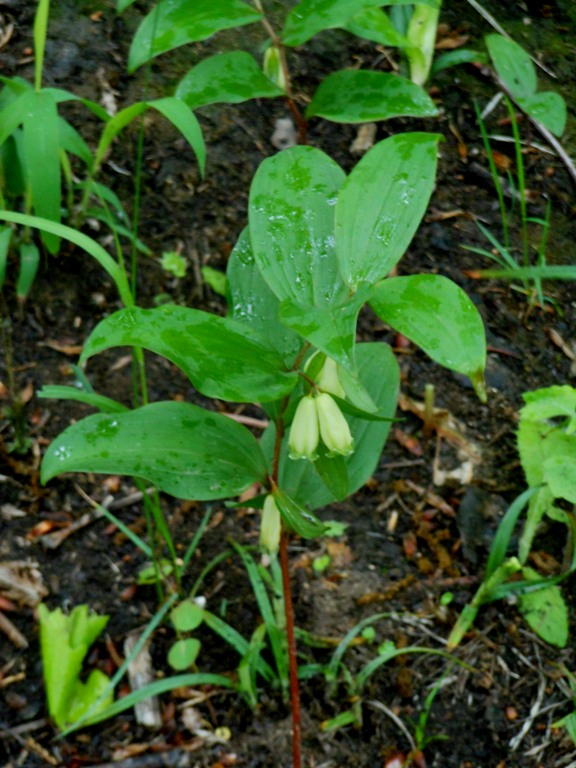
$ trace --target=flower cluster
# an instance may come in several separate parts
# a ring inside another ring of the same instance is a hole
[[[290,459],[306,459],[313,461],[318,457],[317,450],[321,438],[328,451],[328,455],[348,455],[354,451],[354,441],[347,421],[332,395],[343,398],[345,394],[339,379],[336,361],[327,357],[315,380],[317,391],[303,397],[298,404],[292,424],[289,437]]]

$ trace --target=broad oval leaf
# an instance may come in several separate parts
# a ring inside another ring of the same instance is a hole
[[[98,324],[85,344],[81,360],[114,346],[133,346],[142,347],[165,357],[180,367],[197,389],[206,396],[236,402],[272,401],[285,396],[291,392],[297,381],[296,373],[288,371],[280,355],[265,343],[261,336],[244,324],[229,318],[224,318],[198,310],[171,305],[151,309],[129,308],[115,313]]]
[[[337,195],[345,179],[345,174],[335,162],[320,150],[307,146],[298,146],[284,151],[262,162],[251,184],[249,211],[250,236],[254,257],[262,275],[272,290],[281,301],[287,299],[306,308],[331,306],[346,296],[346,290],[339,273],[334,242],[334,207]]]
[[[556,136],[561,137],[565,129],[567,117],[567,110],[565,101],[560,94],[550,91],[546,91],[537,93],[529,97],[525,98],[518,97],[516,100],[518,105],[532,118],[542,124],[552,132]]]
[[[284,91],[271,81],[264,73],[253,56],[243,51],[231,51],[206,58],[187,73],[177,86],[175,96],[185,102],[189,107],[194,108],[209,104],[222,102],[237,103],[256,98],[271,98],[284,95]]]
[[[200,650],[201,645],[199,640],[195,638],[184,638],[179,640],[170,648],[167,659],[170,666],[176,671],[181,671],[187,669],[194,664]]]
[[[317,348],[335,360],[346,369],[351,371],[355,371],[354,353],[356,338],[356,330],[358,314],[367,297],[368,293],[364,291],[359,291],[348,299],[329,306],[318,306],[306,307],[289,300],[282,302],[280,309],[280,318],[284,324],[295,331],[310,342]]]
[[[486,346],[484,326],[479,313],[465,292],[449,279],[442,276],[425,274],[387,279],[378,284],[369,304],[380,318],[418,345],[435,361],[447,368],[466,375],[470,378],[479,397],[485,401],[484,372],[486,360]]]
[[[271,348],[276,349],[287,364],[291,365],[303,344],[300,336],[280,322],[279,315],[280,302],[262,276],[253,256],[248,229],[244,228],[228,260],[226,276],[229,298],[230,315],[233,319],[246,324],[261,334]]]
[[[174,0],[161,0],[151,12],[144,18],[133,39],[129,53],[128,70],[132,72],[153,57],[186,44],[207,39],[217,32],[225,29],[243,26],[260,20],[262,16],[257,10],[241,0]]]
[[[434,103],[422,87],[403,77],[394,74],[364,70],[340,70],[329,75],[322,81],[306,111],[306,118],[317,116],[336,122],[347,123],[358,123],[389,119],[401,116],[424,117],[438,116],[438,111]]]
[[[175,628],[179,632],[189,632],[199,627],[204,619],[204,611],[202,607],[191,600],[182,600],[172,611],[170,616]]]
[[[558,586],[552,585],[519,596],[519,610],[534,632],[545,641],[559,648],[564,648],[568,642],[569,630],[569,618],[568,609]],[[530,567],[523,567],[523,574],[527,579],[535,581],[541,579],[540,574]]]
[[[160,402],[131,411],[111,415],[94,414],[70,426],[51,443],[42,462],[42,483],[62,473],[82,471],[109,474],[123,474],[140,477],[153,483],[163,491],[183,499],[208,500],[236,496],[255,482],[264,480],[267,473],[265,460],[257,441],[248,429],[227,417],[187,403]]]
[[[537,92],[537,78],[535,68],[529,56],[523,48],[512,40],[496,34],[489,34],[485,38],[489,53],[498,75],[514,99],[531,97]]]
[[[375,145],[354,168],[339,194],[336,206],[336,246],[342,277],[354,291],[363,283],[372,284],[386,276],[403,255],[418,227],[427,207],[434,185],[436,172],[438,135],[422,133],[406,133],[391,137]]]

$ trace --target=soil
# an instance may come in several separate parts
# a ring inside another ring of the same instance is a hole
[[[472,217],[499,233],[496,199],[475,121],[473,98],[486,102],[496,91],[485,71],[471,66],[438,74],[431,86],[442,116],[431,123],[395,120],[378,124],[376,140],[408,128],[443,133],[438,183],[425,220],[399,267],[400,274],[431,272],[447,275],[468,292],[484,318],[489,348],[487,404],[481,405],[464,379],[440,368],[368,312],[361,315],[359,338],[390,342],[397,350],[402,372],[402,421],[395,425],[375,475],[354,498],[321,511],[322,518],[347,524],[343,535],[321,541],[294,540],[290,550],[297,626],[314,636],[339,641],[356,623],[375,615],[375,637],[348,649],[345,662],[353,678],[383,642],[441,650],[458,614],[480,585],[493,532],[507,507],[525,487],[514,441],[522,392],[575,380],[576,293],[571,283],[546,283],[547,305],[535,306],[518,285],[472,278],[469,272],[492,264],[461,246],[486,247]],[[120,306],[111,283],[98,266],[77,249],[65,248],[58,258],[45,258],[29,301],[22,308],[15,305],[13,269],[4,290],[4,351],[0,365],[0,563],[22,561],[26,579],[40,578],[48,607],[69,609],[81,602],[110,617],[104,637],[96,643],[87,664],[113,674],[128,634],[145,626],[159,606],[154,588],[136,584],[145,559],[116,527],[101,518],[73,530],[69,528],[91,509],[79,489],[96,501],[128,502],[118,514],[137,532],[145,529],[142,500],[129,501],[136,489],[131,479],[90,475],[63,476],[42,487],[38,479],[42,451],[71,421],[89,413],[84,405],[38,398],[38,389],[47,384],[72,384],[79,348],[97,322]],[[454,655],[467,666],[457,666],[438,654],[407,654],[379,667],[356,702],[362,722],[326,732],[320,725],[354,704],[343,679],[333,691],[319,675],[302,684],[304,766],[310,768],[427,766],[431,768],[562,768],[576,765],[576,749],[566,732],[551,725],[574,710],[564,669],[576,670],[574,639],[563,650],[548,645],[532,632],[513,605],[502,601],[485,606]],[[22,648],[0,633],[0,764],[8,766],[100,766],[116,760],[124,768],[172,766],[277,768],[290,765],[290,711],[277,690],[263,688],[255,711],[237,696],[219,691],[179,689],[161,697],[162,727],[152,731],[137,724],[132,711],[61,740],[46,715],[36,609],[6,599],[0,586],[1,608],[28,645]],[[276,119],[290,117],[283,103],[273,101],[206,108],[198,113],[208,145],[207,173],[201,179],[191,152],[179,135],[154,115],[146,118],[140,235],[155,255],[141,260],[138,275],[139,303],[151,307],[160,297],[223,314],[225,303],[200,277],[204,264],[221,270],[245,222],[250,180],[262,159],[276,152],[270,141]],[[137,3],[120,18],[107,1],[58,2],[49,27],[45,82],[99,101],[106,82],[121,107],[143,98],[144,76],[127,77],[124,68],[130,39],[147,4]],[[569,106],[567,149],[574,149],[573,68],[575,14],[569,0],[546,3],[485,3],[501,24],[559,76],[546,85],[566,95]],[[531,216],[542,216],[549,201],[553,218],[547,252],[549,263],[567,263],[575,240],[574,187],[563,165],[528,124],[522,122]],[[303,100],[323,74],[341,66],[383,67],[379,50],[334,30],[320,36],[294,58],[297,88]],[[230,553],[207,577],[202,588],[209,607],[248,638],[262,619],[240,559]],[[257,543],[258,515],[212,503],[209,526],[193,556],[187,586],[232,538],[245,546]],[[14,22],[13,35],[0,51],[0,75],[32,78],[32,25],[35,3],[0,1],[3,23]],[[147,87],[150,97],[165,94],[192,63],[236,43],[232,32],[155,60]],[[90,362],[86,372],[96,391],[130,404],[131,376],[125,350],[114,350]],[[131,212],[138,135],[135,127],[125,130],[104,170],[105,178]],[[349,150],[358,128],[316,120],[308,138],[349,170],[359,158]],[[151,400],[199,398],[173,365],[148,357]],[[205,505],[163,497],[163,510],[183,552],[206,514]],[[427,430],[409,405],[433,384],[437,405],[457,419],[460,447],[437,430]],[[568,542],[560,525],[541,529],[530,562],[546,574],[559,572]],[[469,34],[472,48],[489,28],[465,1],[445,3],[446,35]],[[205,630],[198,665],[203,672],[234,673],[234,655]],[[166,626],[155,633],[150,650],[158,677],[170,674],[165,660],[172,633]],[[180,249],[190,265],[185,278],[175,280],[160,268],[159,253]],[[79,107],[67,107],[67,114],[93,144],[98,128]],[[334,651],[300,642],[301,663],[324,664]],[[574,638],[575,577],[563,582]],[[9,366],[22,407],[19,418],[10,417]],[[486,118],[490,133],[509,133],[501,109]],[[7,451],[18,425],[30,448],[20,454]],[[256,53],[259,35],[244,29],[242,43]],[[328,569],[318,572],[313,563],[329,554]],[[497,150],[513,162],[512,146],[502,143]],[[462,468],[475,455],[471,478]],[[412,737],[421,750],[409,758]],[[106,232],[90,231],[105,242]],[[516,218],[512,238],[519,243]]]

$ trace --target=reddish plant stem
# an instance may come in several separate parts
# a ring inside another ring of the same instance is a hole
[[[287,531],[283,529],[281,534],[280,547],[280,558],[284,598],[289,667],[290,693],[292,724],[292,768],[301,768],[301,715],[296,644],[294,626],[294,616],[290,580],[288,552],[288,543],[289,535]]]

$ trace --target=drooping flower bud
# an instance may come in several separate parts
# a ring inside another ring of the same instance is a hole
[[[345,398],[345,392],[340,382],[338,374],[338,367],[336,361],[329,357],[326,357],[325,361],[316,380],[318,387],[322,390],[343,399]]]
[[[271,554],[277,553],[279,546],[281,531],[281,516],[275,501],[274,496],[270,494],[266,496],[263,508],[260,533],[260,544],[264,550]]]
[[[332,397],[326,393],[320,393],[315,399],[316,408],[320,430],[320,434],[323,441],[330,454],[350,455],[354,449],[354,441],[347,421],[339,407]]]
[[[283,90],[286,90],[286,79],[279,50],[277,46],[271,44],[266,50],[264,55],[263,68],[264,72],[268,78]]]
[[[290,430],[289,439],[290,458],[295,459],[307,459],[313,462],[317,457],[316,451],[319,440],[319,430],[318,417],[315,404],[315,399],[309,395],[301,398],[296,410]]]

